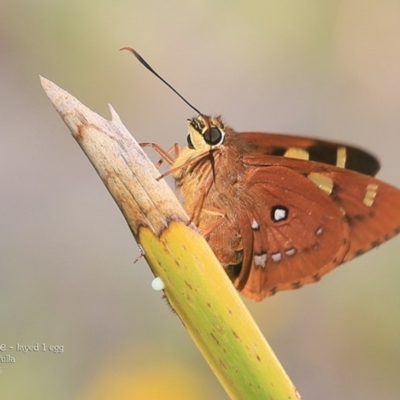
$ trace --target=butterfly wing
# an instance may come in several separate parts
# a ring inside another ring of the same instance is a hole
[[[361,173],[373,176],[379,171],[380,167],[379,161],[373,155],[368,152],[349,145],[309,138],[287,135],[269,133],[267,134],[252,132],[242,132],[237,134],[240,141],[249,153],[263,155],[282,156],[314,161],[353,170]]]
[[[248,248],[245,242],[242,269],[237,281],[237,286],[247,296],[259,300],[280,290],[292,289],[317,280],[338,265],[355,257],[378,245],[396,234],[400,232],[400,191],[393,187],[372,177],[352,171],[316,162],[251,153],[242,160],[247,167],[246,191],[255,203],[250,209],[245,207],[241,214],[240,229],[243,237],[250,237],[253,245]],[[277,204],[288,210],[288,220],[275,222],[269,214]],[[260,268],[261,258],[256,255],[266,253],[270,255],[264,267]],[[251,227],[252,217],[259,223],[260,229],[256,232]],[[264,219],[259,210],[264,210]],[[274,261],[271,254],[277,254]]]
[[[349,227],[340,208],[308,178],[288,168],[277,166],[248,169],[246,180],[246,187],[240,195],[238,203],[242,209],[238,210],[240,234],[243,239],[243,256],[242,269],[233,283],[243,294],[256,300],[260,300],[281,290],[293,289],[318,280],[325,274],[341,263],[349,247]],[[251,208],[245,205],[252,203]]]
[[[400,191],[392,186],[374,178],[349,171],[335,169],[324,173],[325,176],[335,183],[330,197],[341,209],[345,210],[345,217],[350,229],[350,246],[343,261],[347,261],[377,246],[400,232]]]

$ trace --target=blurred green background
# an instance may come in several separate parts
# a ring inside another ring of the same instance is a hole
[[[379,178],[400,187],[400,4],[399,0],[367,1],[182,1],[40,1],[2,0],[0,18],[0,104],[1,128],[0,157],[1,192],[0,257],[0,345],[32,344],[63,345],[63,353],[42,352],[26,354],[9,350],[0,355],[14,355],[16,363],[0,363],[0,399],[100,400],[105,399],[228,399],[173,312],[150,286],[152,276],[145,262],[132,263],[140,253],[120,212],[93,169],[50,104],[39,84],[39,74],[57,83],[103,116],[109,117],[107,102],[112,104],[139,141],[154,141],[165,147],[186,141],[186,119],[195,113],[128,54],[117,50],[123,46],[133,46],[174,86],[204,113],[220,114],[237,130],[290,132],[352,143],[376,152],[383,164]],[[400,282],[400,236],[364,256],[340,268],[316,284],[297,291],[281,293],[261,303],[245,301],[304,399],[398,399],[400,387]]]

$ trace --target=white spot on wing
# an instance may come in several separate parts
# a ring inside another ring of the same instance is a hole
[[[276,208],[274,212],[274,221],[279,221],[285,219],[287,215],[287,211],[285,209],[281,208]]]
[[[261,266],[259,267],[265,268],[267,260],[267,253],[262,253],[264,254],[255,255],[254,257],[254,261],[256,266]]]
[[[272,254],[271,257],[273,261],[277,263],[277,262],[281,261],[282,257],[282,254],[279,252]]]
[[[259,225],[257,221],[253,218],[251,226],[253,230],[257,230],[259,229]]]
[[[290,257],[294,255],[296,251],[297,250],[293,247],[287,250],[285,250],[285,254]]]

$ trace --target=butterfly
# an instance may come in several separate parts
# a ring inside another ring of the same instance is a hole
[[[163,81],[200,115],[188,121],[187,146],[182,150],[176,145],[168,153],[155,144],[143,144],[152,146],[170,166],[169,174],[173,176],[187,212],[206,239],[234,285],[243,295],[258,301],[283,290],[296,289],[308,283],[316,282],[333,269],[377,246],[400,232],[400,190],[375,178],[380,166],[376,158],[367,152],[347,145],[303,137],[255,132],[236,132],[219,117],[211,117],[200,113],[155,72],[133,49],[126,48],[135,54],[139,61]]]

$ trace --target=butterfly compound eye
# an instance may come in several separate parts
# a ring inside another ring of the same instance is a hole
[[[212,127],[204,131],[203,135],[205,142],[209,145],[215,146],[220,144],[222,143],[224,138],[224,133],[216,127]]]

